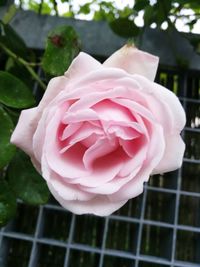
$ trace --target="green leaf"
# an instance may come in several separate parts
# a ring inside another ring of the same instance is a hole
[[[146,7],[144,11],[144,15],[143,17],[145,26],[147,26],[151,24],[155,21],[155,15],[156,13],[155,8],[149,5],[149,6]]]
[[[11,57],[8,57],[8,58],[5,65],[5,71],[6,71],[18,78],[26,84],[28,88],[33,88],[35,81],[28,70],[27,71],[26,67],[19,62],[15,60]]]
[[[144,10],[145,7],[149,5],[149,0],[136,0],[133,8],[135,11],[139,11]]]
[[[49,191],[45,181],[34,168],[29,158],[26,154],[21,151],[18,151],[13,159],[9,165],[8,170],[8,180],[9,184],[13,190],[16,194],[18,198],[22,199],[25,203],[33,205],[45,204],[48,201],[49,197]]]
[[[135,13],[133,9],[128,7],[123,8],[125,9],[119,10],[118,11],[119,17],[121,18],[123,18],[121,17],[126,18],[134,14]]]
[[[85,15],[89,14],[91,10],[90,7],[90,3],[87,3],[81,6],[80,7],[79,12],[78,10],[78,14],[85,14]]]
[[[9,24],[4,24],[1,20],[0,22],[0,43],[4,44],[6,47],[12,51],[17,55],[25,59],[28,59],[29,52],[23,40],[13,29]]]
[[[6,181],[2,180],[0,180],[0,226],[2,226],[6,224],[15,214],[16,210],[16,199],[14,195],[11,191]]]
[[[15,108],[26,108],[34,105],[35,101],[33,96],[31,92],[27,86],[19,79],[13,75],[9,73],[4,71],[0,71],[0,85],[1,83],[0,90],[0,102],[7,106]]]
[[[11,143],[10,145],[10,138],[14,127],[11,119],[7,113],[1,108],[0,109],[0,128],[1,126],[0,135],[0,169],[1,169],[7,165],[14,155],[15,153],[15,145],[14,147]]]
[[[68,68],[74,58],[78,53],[80,50],[80,42],[78,37],[74,29],[70,26],[67,26],[63,25],[65,26],[60,26],[55,29],[48,34],[48,35],[45,52],[42,59],[42,66],[45,72],[53,76],[63,75],[63,74]]]
[[[15,15],[17,11],[17,8],[15,4],[11,5],[10,5],[7,11],[3,17],[2,22],[3,20],[4,24],[8,24],[12,19]]]
[[[169,13],[172,7],[171,4],[171,0],[161,0],[163,1],[158,1],[156,5],[155,4],[154,9],[156,13],[156,19],[157,17],[156,21],[157,25],[161,26],[162,23],[167,20],[167,19],[169,15]]]
[[[138,36],[140,32],[140,28],[136,26],[134,22],[131,20],[127,18],[119,18],[113,21],[109,24],[112,30],[117,34],[121,36],[126,38]]]

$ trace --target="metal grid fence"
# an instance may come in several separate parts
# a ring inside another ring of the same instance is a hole
[[[183,133],[186,144],[186,150],[182,168],[176,171],[162,175],[154,175],[145,186],[144,193],[138,197],[129,201],[126,205],[109,217],[103,218],[92,216],[75,216],[58,205],[53,199],[46,205],[39,207],[27,206],[22,203],[18,202],[18,212],[14,220],[0,231],[0,267],[114,267],[190,267],[200,267],[200,182],[199,178],[200,170],[200,73],[192,71],[179,71],[172,69],[166,69],[161,66],[157,76],[157,81],[177,93],[187,113],[187,124]]]

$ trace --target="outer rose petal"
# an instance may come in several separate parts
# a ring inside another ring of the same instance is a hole
[[[159,58],[148,53],[139,50],[135,47],[130,45],[126,45],[117,51],[106,60],[103,64],[106,67],[113,67],[120,68],[131,74],[139,74],[153,81],[155,78],[157,70],[159,59]]]
[[[11,143],[15,144],[16,146],[20,148],[30,156],[32,157],[33,156],[32,139],[34,133],[37,126],[37,122],[36,118],[37,114],[37,108],[32,108],[30,109],[24,110],[22,111],[17,125],[11,137]]]
[[[48,186],[51,192],[57,200],[63,207],[76,214],[92,214],[100,216],[107,216],[117,210],[124,205],[127,201],[128,200],[116,202],[110,201],[108,197],[106,196],[97,196],[92,199],[88,201],[70,201],[66,199],[62,198],[49,181]]]
[[[180,168],[182,164],[183,155],[185,150],[185,145],[180,135],[179,134],[175,134],[177,135],[171,136],[172,135],[166,136],[166,140],[165,142],[166,146],[164,155],[161,161],[160,162],[153,171],[152,175],[153,174],[156,174],[163,173],[175,170],[178,168]]]
[[[173,92],[162,86],[156,83],[153,83],[143,77],[139,75],[134,75],[134,80],[136,80],[140,85],[142,89],[147,95],[146,96],[147,101],[148,99],[149,94],[153,96],[156,100],[162,104],[162,105],[164,109],[166,104],[167,105],[171,112],[174,126],[174,129],[172,129],[172,133],[174,133],[182,130],[186,122],[186,118],[184,110],[178,98]],[[160,123],[161,122],[165,120],[163,118],[159,119],[159,116],[163,116],[162,113],[155,109],[155,103],[152,111],[154,115]],[[149,103],[149,104],[150,110],[151,108],[151,103]]]
[[[74,81],[77,80],[82,79],[87,73],[91,72],[100,68],[102,68],[102,64],[89,55],[83,52],[80,52],[78,56],[74,59],[68,70],[65,72],[65,76],[69,79]]]
[[[45,92],[45,93],[38,106],[39,111],[43,111],[43,110],[58,94],[65,89],[67,89],[68,81],[68,79],[64,76],[60,76],[58,77],[52,78],[49,83]]]

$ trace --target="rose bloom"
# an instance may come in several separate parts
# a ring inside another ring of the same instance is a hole
[[[148,181],[150,175],[172,171],[181,166],[185,146],[181,138],[180,133],[185,124],[185,113],[177,97],[169,90],[154,82],[158,64],[158,58],[150,54],[141,51],[130,45],[126,45],[111,56],[102,65],[86,53],[80,53],[74,60],[64,76],[54,78],[50,81],[46,91],[38,107],[33,108],[22,111],[19,121],[10,141],[26,152],[30,157],[35,167],[45,179],[51,192],[61,205],[67,209],[77,214],[91,213],[102,216],[109,215],[125,204],[128,200],[141,194],[143,190],[143,183]]]

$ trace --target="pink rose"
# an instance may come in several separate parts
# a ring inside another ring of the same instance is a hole
[[[81,53],[74,60],[65,75],[52,79],[38,107],[22,111],[19,121],[10,141],[23,150],[30,156],[35,167],[42,174],[51,192],[61,205],[71,211],[78,214],[90,213],[102,216],[108,215],[120,208],[130,199],[142,193],[144,182],[148,181],[150,175],[175,170],[181,166],[185,146],[181,138],[180,133],[185,124],[185,113],[177,97],[169,90],[153,82],[156,72],[159,58],[144,52],[140,51],[134,47],[126,45],[115,53],[102,64],[87,54]]]

